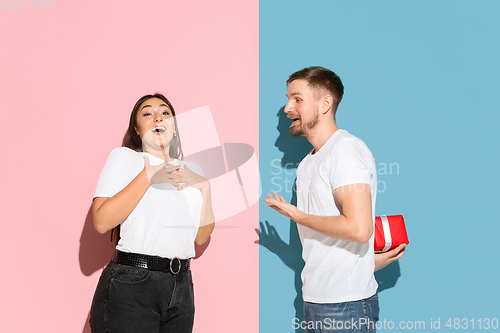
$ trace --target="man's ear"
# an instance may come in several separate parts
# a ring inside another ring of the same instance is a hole
[[[332,110],[333,105],[334,101],[332,96],[328,94],[323,97],[322,100],[321,110],[323,114],[325,114]]]

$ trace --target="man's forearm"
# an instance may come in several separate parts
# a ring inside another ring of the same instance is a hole
[[[303,225],[328,236],[335,238],[363,243],[368,242],[373,232],[373,226],[371,222],[368,225],[367,221],[361,221],[353,219],[349,220],[346,216],[342,215],[336,216],[320,216],[308,214],[299,211],[291,217],[296,223]]]
[[[361,189],[357,188],[357,184],[350,184],[335,190],[336,199],[340,206],[339,210],[340,216],[318,216],[305,213],[299,210],[297,207],[286,202],[283,197],[274,192],[274,198],[268,193],[268,198],[264,199],[268,206],[274,209],[281,214],[290,218],[296,222],[331,237],[363,243],[368,242],[373,232],[372,206],[371,201],[370,187],[366,184],[361,184]]]

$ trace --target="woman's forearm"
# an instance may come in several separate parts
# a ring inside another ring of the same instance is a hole
[[[207,187],[201,190],[203,198],[203,202],[201,210],[200,227],[199,227],[197,235],[195,239],[195,244],[200,245],[204,244],[208,239],[214,229],[214,224],[215,220],[212,208],[211,193],[211,188],[209,182]]]
[[[135,208],[149,188],[150,184],[145,170],[143,170],[122,190],[112,197],[110,198],[95,198],[92,206],[94,226],[99,233],[104,233],[114,228],[125,220]]]

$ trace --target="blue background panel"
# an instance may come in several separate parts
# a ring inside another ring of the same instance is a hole
[[[498,235],[500,231],[498,211],[499,193],[499,115],[500,1],[322,1],[283,1],[260,2],[260,163],[263,195],[275,189],[288,200],[294,201],[291,185],[295,179],[296,164],[312,148],[304,138],[292,138],[288,133],[289,121],[284,117],[283,108],[287,101],[285,81],[291,73],[308,66],[319,65],[335,71],[343,80],[346,92],[337,112],[337,125],[365,141],[373,153],[378,169],[377,215],[404,214],[410,243],[402,260],[377,272],[381,309],[380,318],[398,326],[401,321],[423,321],[428,331],[432,320],[441,320],[441,330],[450,330],[445,325],[449,318],[469,319],[461,322],[461,330],[470,330],[473,317],[478,331],[478,318],[500,318],[500,308],[496,303],[500,290],[498,285],[499,263]],[[295,224],[270,209],[262,202],[260,207],[261,235],[260,258],[260,332],[293,332],[292,319],[302,316],[300,271],[303,263],[300,257],[301,249]]]

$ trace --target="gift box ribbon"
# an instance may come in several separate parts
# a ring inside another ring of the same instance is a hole
[[[387,216],[383,215],[381,216],[380,216],[382,223],[383,230],[384,234],[385,241],[385,245],[382,251],[383,252],[385,252],[391,248],[392,244],[392,240],[390,228],[389,223]]]

